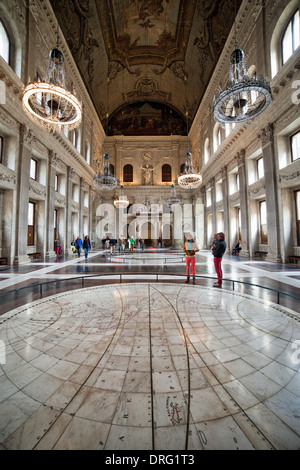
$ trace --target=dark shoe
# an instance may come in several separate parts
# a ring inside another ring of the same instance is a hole
[[[195,277],[193,277],[193,284],[195,284]]]
[[[218,284],[214,284],[214,286],[212,287],[218,288],[222,288],[222,285]]]
[[[187,284],[188,284],[190,280],[189,276],[185,282]]]

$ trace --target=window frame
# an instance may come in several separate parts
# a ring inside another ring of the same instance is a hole
[[[59,176],[56,172],[55,176],[54,189],[56,192],[58,192],[59,186]]]
[[[236,191],[238,192],[240,189],[240,183],[239,178],[240,180],[239,173],[237,173],[239,172],[235,173],[235,183]]]
[[[257,179],[258,181],[264,178],[265,177],[264,170],[263,160],[263,156],[262,156],[256,159],[256,167]],[[263,174],[261,176],[260,167],[260,163],[262,163],[262,170]]]
[[[300,159],[300,150],[299,153],[299,157],[298,155],[295,159],[293,156],[293,147],[292,142],[294,137],[299,136],[298,138],[300,139],[300,130],[297,131],[297,132],[290,136],[290,146],[291,158],[291,162],[292,162],[296,161]]]
[[[36,210],[36,206],[35,202],[29,201],[28,204],[28,210],[27,237],[27,246],[34,246],[35,232],[35,222]],[[32,224],[29,224],[29,209],[30,205],[33,207],[32,212]]]
[[[38,162],[36,158],[31,157],[30,162],[30,179],[35,180],[33,181],[37,181]],[[32,165],[33,161],[35,165],[34,172],[34,176],[32,176]]]
[[[123,183],[132,183],[133,181],[133,165],[129,163],[128,163],[123,166]],[[130,168],[130,172],[129,170]]]
[[[162,170],[161,168],[162,174],[162,182],[172,182],[172,168],[170,164],[166,163],[162,165]]]
[[[298,49],[299,45],[295,48],[295,26],[294,28],[295,18],[295,17],[298,12],[299,20],[300,22],[300,10],[298,7],[291,16],[285,27],[281,36],[281,65],[284,66],[287,62],[294,54],[297,49]],[[283,52],[284,42],[285,36],[288,30],[289,26],[291,26],[292,53],[284,60],[284,50]]]
[[[54,209],[54,225],[53,223],[54,227],[53,226],[54,230],[54,241],[57,240],[57,234],[58,218],[58,210],[56,209]]]
[[[267,217],[267,213],[266,200],[264,200],[259,202],[259,211],[260,231],[260,240],[261,244],[266,245],[268,245],[268,232]],[[262,205],[265,204],[266,219],[264,222],[262,219]]]
[[[300,246],[300,190],[296,190],[294,193],[295,203],[296,225],[296,234],[297,246]],[[299,204],[298,206],[297,200],[297,196],[299,193]]]
[[[11,42],[9,34],[7,29],[5,25],[1,19],[0,20],[0,33],[1,31],[1,25],[2,27],[4,32],[7,40],[8,51],[7,56],[8,54],[8,60],[3,56],[1,54],[1,56],[5,61],[8,65],[11,65]]]
[[[0,163],[3,164],[3,156],[4,142],[4,138],[1,134],[0,137]]]

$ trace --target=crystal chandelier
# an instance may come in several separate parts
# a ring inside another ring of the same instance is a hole
[[[186,157],[186,161],[184,166],[184,170],[178,178],[178,184],[184,189],[194,189],[198,187],[201,183],[202,181],[202,176],[194,171],[193,165],[192,156],[191,152],[187,152]]]
[[[187,133],[188,151],[186,155],[186,159],[183,170],[181,174],[178,178],[178,185],[184,189],[195,189],[201,184],[202,180],[202,176],[194,171],[193,164],[192,154],[189,150],[189,135],[188,114],[188,110],[186,110]],[[185,75],[185,81],[187,78]]]
[[[50,51],[45,79],[44,81],[36,81],[27,85],[22,92],[22,100],[23,108],[30,119],[39,125],[50,130],[61,130],[65,125],[70,130],[75,128],[80,124],[82,116],[82,106],[80,101],[69,91],[65,87],[64,64],[64,56],[58,48],[58,32],[57,34],[57,43],[56,47]]]
[[[213,105],[214,116],[217,121],[225,123],[239,123],[248,121],[253,119],[265,110],[271,102],[271,90],[269,85],[261,76],[256,80],[256,76],[250,75],[248,70],[244,53],[242,49],[238,48],[236,28],[236,19],[235,21],[235,49],[231,55],[230,60],[229,81],[226,89],[215,95]]]
[[[178,204],[180,203],[180,199],[176,194],[175,184],[173,182],[172,184],[170,193],[170,197],[165,201],[170,205],[174,204]]]
[[[117,187],[117,179],[111,172],[109,162],[109,156],[106,150],[103,156],[102,163],[102,170],[99,174],[94,176],[93,181],[95,188],[101,191],[109,191]],[[109,113],[107,109],[106,118],[106,140],[105,144],[107,150],[107,145],[108,125]],[[107,105],[109,108],[109,83],[110,81],[109,74],[108,72],[107,83]]]
[[[128,199],[126,198],[128,197],[123,194],[123,187],[121,184],[120,188],[119,197],[114,202],[114,206],[119,209],[123,209],[128,207],[129,203]]]
[[[110,190],[115,189],[117,186],[117,179],[113,174],[112,176],[109,164],[109,156],[106,152],[103,156],[102,165],[102,170],[99,174],[94,176],[93,181],[95,188],[101,191]]]

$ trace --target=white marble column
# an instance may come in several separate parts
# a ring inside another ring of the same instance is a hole
[[[228,189],[228,182],[227,167],[223,167],[221,171],[222,179],[222,186],[223,204],[224,226],[225,239],[227,240],[227,251],[230,251],[230,247],[228,242],[230,234],[229,213]]]
[[[83,238],[85,235],[83,231],[83,216],[84,198],[84,181],[82,177],[80,177],[79,190],[79,209],[78,213],[79,219],[79,234],[81,234]]]
[[[47,189],[46,212],[46,258],[50,258],[55,257],[54,244],[54,218],[55,196],[55,177],[56,171],[54,166],[58,159],[57,155],[51,150],[49,151],[48,168]]]
[[[245,150],[243,149],[236,158],[238,166],[239,184],[240,200],[241,222],[242,248],[239,255],[242,257],[249,257],[249,222],[248,211],[247,180],[245,162]]]
[[[27,252],[28,222],[29,183],[29,180],[31,152],[31,144],[33,137],[30,130],[25,125],[21,125],[20,130],[20,141],[17,174],[16,197],[16,207],[15,240],[15,247],[14,264],[17,265],[28,261]]]
[[[67,165],[67,175],[66,194],[65,217],[64,245],[63,245],[65,253],[71,252],[72,222],[72,177],[74,173],[74,169]]]
[[[212,230],[213,234],[217,232],[217,226],[216,207],[216,195],[215,180],[216,179],[212,178],[209,183],[210,184],[211,192],[211,198],[212,216]]]
[[[273,125],[272,123],[265,127],[258,136],[261,140],[263,153],[264,171],[266,194],[267,215],[268,237],[268,254],[265,259],[268,261],[277,263],[283,261],[280,252],[280,225],[279,214],[277,178],[276,179],[277,171],[277,167],[275,159],[274,144],[274,132]]]

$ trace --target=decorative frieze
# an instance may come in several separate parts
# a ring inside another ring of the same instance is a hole
[[[33,180],[32,179],[29,183],[29,192],[36,197],[37,195],[39,199],[47,198],[46,197],[46,187],[37,182]]]
[[[12,185],[15,186],[17,181],[17,179],[15,173],[16,172],[14,172],[3,165],[0,164],[0,185],[1,187],[1,183],[5,183],[5,186],[7,186],[11,187]]]
[[[65,196],[59,193],[55,192],[55,204],[57,205],[64,206],[66,202],[66,200]]]
[[[265,195],[266,189],[264,180],[261,180],[257,182],[248,187],[248,193],[249,199],[255,199],[257,198]]]
[[[229,205],[232,206],[238,205],[240,202],[240,196],[239,192],[237,192],[229,196],[228,201],[229,201]]]

